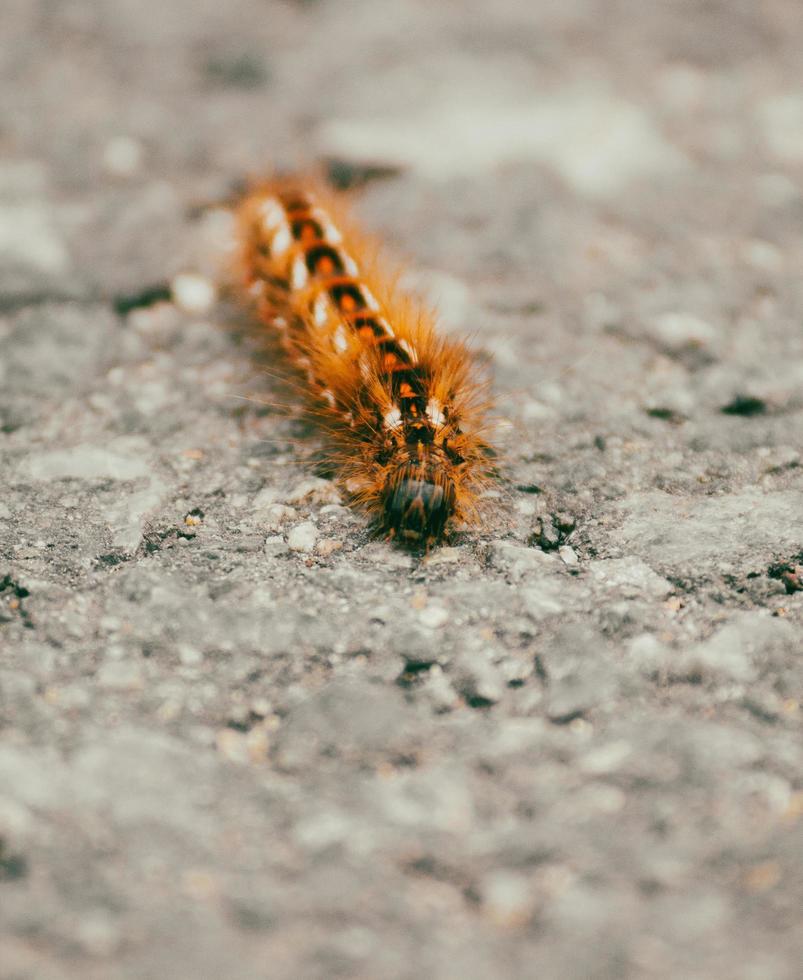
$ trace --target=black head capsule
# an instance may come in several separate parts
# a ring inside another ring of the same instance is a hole
[[[390,534],[399,541],[413,546],[439,540],[442,535],[446,524],[454,509],[454,493],[451,485],[410,476],[403,478],[390,487],[384,503],[385,525]]]

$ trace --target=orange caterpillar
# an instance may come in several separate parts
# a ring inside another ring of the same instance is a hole
[[[280,330],[289,357],[306,375],[319,412],[335,441],[342,484],[372,512],[387,535],[409,545],[426,547],[440,540],[449,522],[476,520],[478,491],[488,477],[488,448],[481,437],[484,398],[465,345],[436,335],[432,316],[409,297],[395,296],[379,274],[368,274],[364,258],[368,243],[334,217],[339,204],[323,191],[280,179],[249,192],[236,208],[240,278],[262,321]]]

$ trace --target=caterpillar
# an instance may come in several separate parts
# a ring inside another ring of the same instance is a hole
[[[372,269],[367,258],[374,250],[365,236],[353,228],[338,197],[315,185],[282,178],[250,189],[235,206],[236,272],[243,297],[255,310],[260,322],[280,331],[283,346],[293,364],[304,373],[317,414],[331,437],[339,480],[356,501],[368,508],[383,535],[411,547],[431,547],[457,522],[477,523],[479,493],[488,480],[490,449],[483,436],[487,406],[486,386],[478,382],[466,344],[438,334],[434,315],[412,296],[401,294],[375,260]]]

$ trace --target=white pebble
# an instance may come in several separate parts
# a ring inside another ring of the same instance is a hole
[[[334,538],[323,538],[316,546],[316,552],[323,557],[328,557],[343,547],[343,542]]]
[[[195,273],[182,273],[174,277],[171,286],[173,300],[176,306],[184,312],[193,315],[201,315],[209,312],[217,299],[217,292],[213,283],[205,277]]]
[[[559,548],[558,553],[561,560],[567,565],[576,565],[578,562],[578,558],[574,549],[568,546],[563,546]]]
[[[297,516],[297,509],[281,504],[273,504],[268,507],[265,517],[266,524],[269,529],[277,530],[283,524]]]
[[[533,913],[535,906],[535,897],[530,882],[522,875],[510,871],[499,870],[486,875],[481,884],[483,909],[487,916],[497,925],[503,928],[518,928],[525,925]]]
[[[668,312],[655,317],[647,326],[648,330],[652,335],[657,340],[673,350],[678,350],[690,345],[698,345],[703,346],[713,343],[718,337],[718,330],[712,325],[691,313],[685,312]]]
[[[307,503],[312,504],[339,504],[341,500],[340,494],[336,486],[332,481],[319,478],[312,478],[299,483],[285,498],[287,504]]]
[[[127,136],[119,136],[110,140],[104,147],[102,157],[102,165],[105,171],[111,176],[121,178],[129,178],[135,175],[141,167],[144,157],[144,150],[142,144],[137,140]]]
[[[434,629],[440,628],[448,622],[449,618],[449,612],[441,603],[430,603],[419,612],[419,620],[425,626]]]
[[[178,654],[181,664],[187,666],[195,666],[201,663],[204,658],[203,652],[192,646],[184,644],[181,644],[178,649]]]
[[[314,548],[318,537],[318,532],[316,526],[310,522],[305,522],[294,526],[288,534],[287,543],[289,548],[293,551],[305,553],[311,552]]]

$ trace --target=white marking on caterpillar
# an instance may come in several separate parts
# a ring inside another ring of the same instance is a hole
[[[367,308],[373,311],[379,310],[380,306],[376,298],[367,287],[363,285],[361,289],[361,292],[366,304]]]
[[[340,353],[344,352],[348,349],[349,344],[345,329],[341,323],[336,329],[333,336],[333,344],[336,350]]]
[[[292,236],[289,228],[286,224],[282,224],[276,231],[271,241],[270,248],[271,255],[277,258],[284,254],[290,247],[292,243]]]
[[[394,404],[385,414],[383,420],[385,426],[389,429],[394,430],[401,424],[402,415],[400,410],[397,405]]]
[[[316,298],[313,305],[313,316],[314,322],[317,327],[322,327],[326,325],[331,315],[332,310],[328,295],[322,291]]]
[[[311,215],[320,226],[323,232],[325,241],[330,244],[337,246],[342,242],[342,236],[337,228],[331,221],[326,213],[317,207],[311,210]]]
[[[427,416],[435,428],[439,428],[445,423],[445,417],[441,409],[440,403],[435,399],[430,399],[427,404],[426,411]]]
[[[262,202],[259,207],[259,213],[264,231],[269,237],[281,224],[285,223],[286,217],[284,210],[279,201],[272,197],[269,197]]]
[[[291,274],[291,284],[292,288],[298,290],[304,287],[308,283],[309,275],[306,264],[302,256],[298,256],[294,261]]]

